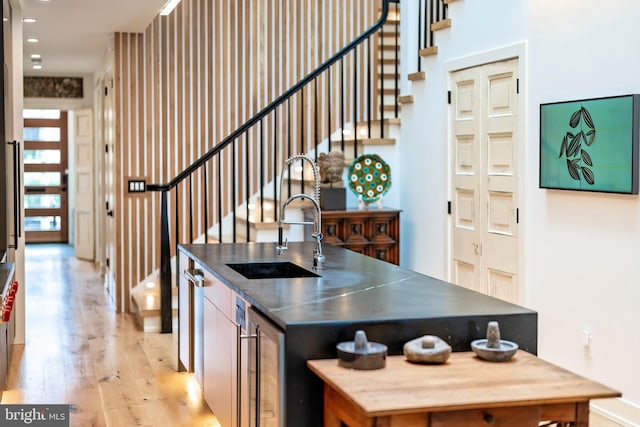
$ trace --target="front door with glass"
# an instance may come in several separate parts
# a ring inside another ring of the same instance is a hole
[[[60,243],[68,241],[67,173],[67,112],[58,110],[24,110],[24,148],[25,222],[26,242],[55,242]]]

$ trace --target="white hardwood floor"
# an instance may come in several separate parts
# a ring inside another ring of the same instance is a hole
[[[127,427],[139,426],[170,427],[187,426],[191,427],[218,426],[216,419],[203,401],[200,390],[192,375],[177,372],[177,334],[144,333],[138,330],[131,315],[115,313],[105,293],[101,276],[92,263],[75,259],[72,248],[66,245],[28,245],[26,249],[26,284],[20,288],[26,295],[26,344],[14,346],[7,388],[2,397],[2,403],[49,404],[71,404],[70,426],[94,426]]]

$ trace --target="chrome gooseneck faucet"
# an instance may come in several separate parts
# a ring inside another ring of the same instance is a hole
[[[287,249],[287,243],[285,239],[283,243],[283,224],[290,224],[313,225],[313,231],[312,236],[315,240],[315,246],[313,256],[313,266],[316,268],[321,268],[325,258],[322,251],[321,241],[323,237],[321,230],[321,211],[319,203],[320,191],[320,175],[316,164],[309,156],[302,154],[291,156],[286,162],[281,175],[279,192],[281,199],[278,226],[279,224],[277,253],[282,255]],[[314,196],[302,193],[296,194],[289,197],[286,201],[282,202],[282,193],[285,171],[285,169],[297,160],[305,161],[311,164],[314,176]],[[301,221],[285,221],[285,211],[288,205],[295,199],[305,199],[312,202],[314,209],[314,218],[313,222]]]

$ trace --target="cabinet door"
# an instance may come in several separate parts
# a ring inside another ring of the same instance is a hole
[[[237,362],[239,338],[238,333],[238,327],[221,312],[215,305],[205,298],[204,309],[204,321],[207,327],[204,337],[204,397],[222,427],[235,427],[237,423]]]
[[[186,279],[182,273],[183,270],[189,268],[189,259],[181,253],[179,264],[182,271],[179,275],[179,290],[178,288],[179,310],[178,324],[179,330],[179,360],[182,368],[187,372],[193,372],[194,368],[193,363],[193,285]]]

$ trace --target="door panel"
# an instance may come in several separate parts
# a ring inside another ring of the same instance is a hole
[[[487,84],[487,115],[482,126],[486,129],[485,144],[487,163],[486,173],[487,227],[483,235],[483,269],[487,271],[488,294],[513,302],[518,302],[518,235],[517,214],[517,165],[516,161],[518,120],[517,78],[518,60],[512,60],[487,65],[483,68]]]
[[[480,110],[480,71],[476,69],[468,69],[456,73],[452,86],[452,108],[454,109],[453,134],[454,147],[453,151],[452,186],[453,190],[452,205],[453,224],[452,281],[467,288],[483,292],[480,265],[480,233],[482,220],[480,205],[480,177],[481,173],[479,132]]]
[[[91,109],[84,109],[74,112],[74,134],[75,192],[75,219],[74,223],[75,229],[75,240],[74,245],[76,258],[93,261],[94,257],[94,174],[93,129],[93,115]]]
[[[517,216],[518,208],[517,185],[518,115],[517,82],[518,59],[514,59],[467,69],[452,73],[452,188],[452,281],[462,286],[513,302],[518,302],[518,231]]]
[[[105,258],[104,262],[105,268],[105,287],[110,299],[114,304],[117,312],[122,311],[124,304],[121,297],[122,293],[116,285],[115,275],[116,267],[116,242],[114,218],[115,182],[115,124],[113,119],[114,115],[113,75],[109,74],[105,78],[103,120],[103,127],[105,148],[103,160],[103,190],[104,222],[103,251]]]
[[[24,161],[25,207],[25,234],[27,243],[38,242],[55,242],[60,243],[68,241],[67,171],[67,113],[59,110],[25,110],[24,129],[25,148]]]

